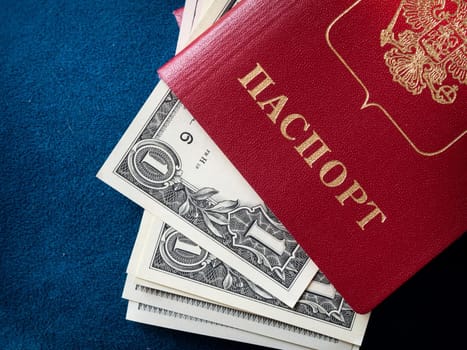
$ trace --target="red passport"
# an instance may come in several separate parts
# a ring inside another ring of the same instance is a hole
[[[463,1],[432,2],[419,0],[387,1],[372,0],[350,1],[316,1],[244,0],[199,39],[159,70],[159,74],[350,304],[358,312],[367,313],[463,233],[467,227],[467,117],[467,3]]]

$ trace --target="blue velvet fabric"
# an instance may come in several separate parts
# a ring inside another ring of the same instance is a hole
[[[0,231],[0,297],[0,349],[250,349],[254,347],[134,323],[125,320],[126,303],[121,297],[126,267],[142,213],[141,209],[94,177],[96,173],[158,80],[156,71],[174,52],[178,30],[171,11],[183,5],[183,1],[141,0],[88,1],[43,0],[0,0]],[[465,326],[465,291],[458,281],[465,273],[465,237],[433,264],[379,307],[373,315],[363,349],[406,348],[408,341],[415,338],[422,349],[444,343],[446,339],[462,340],[461,326],[452,319],[458,315]]]

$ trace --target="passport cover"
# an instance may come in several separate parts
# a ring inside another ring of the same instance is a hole
[[[360,313],[367,313],[463,233],[467,226],[466,136],[467,86],[467,3],[463,1],[428,1],[416,0],[394,1],[316,1],[244,0],[206,33],[159,70],[159,74],[301,245],[353,308]]]

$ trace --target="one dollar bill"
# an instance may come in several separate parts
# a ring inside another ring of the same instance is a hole
[[[214,324],[220,324],[227,327],[240,330],[249,334],[254,334],[259,335],[282,342],[282,348],[287,349],[297,346],[309,349],[330,350],[353,350],[358,349],[358,346],[337,339],[281,322],[223,305],[204,300],[191,296],[179,295],[176,291],[172,292],[162,291],[151,287],[145,286],[143,281],[128,276],[125,286],[124,295],[128,300],[150,305],[157,308],[168,310],[191,317],[200,318]]]
[[[128,305],[126,318],[129,320],[150,325],[162,327],[197,334],[262,346],[268,348],[288,350],[311,350],[304,347],[268,337],[212,322],[196,317],[146,304],[133,301],[129,301]]]
[[[237,271],[235,267],[229,266],[187,238],[183,234],[147,213],[143,217],[140,228],[126,273],[155,284],[157,289],[207,300],[259,315],[314,332],[340,339],[353,344],[360,345],[370,316],[356,313],[345,301],[321,272],[316,275],[293,308],[289,307]],[[230,326],[239,327],[243,320],[232,317]]]
[[[294,305],[318,269],[291,235],[265,206],[257,195],[164,83],[160,82],[107,160],[99,172],[98,177],[149,211],[158,216],[173,227],[229,265],[235,266],[237,270],[289,306]]]

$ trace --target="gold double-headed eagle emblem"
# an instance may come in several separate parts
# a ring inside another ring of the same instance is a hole
[[[384,58],[394,81],[400,84],[408,91],[415,95],[421,94],[424,89],[428,87],[434,100],[441,104],[452,104],[456,98],[459,87],[453,80],[451,85],[444,83],[449,74],[461,84],[467,85],[467,2],[463,0],[402,0],[396,13],[386,29],[382,30],[380,38],[382,47],[388,44],[394,46],[384,54]],[[410,28],[394,34],[394,28],[401,15]]]

